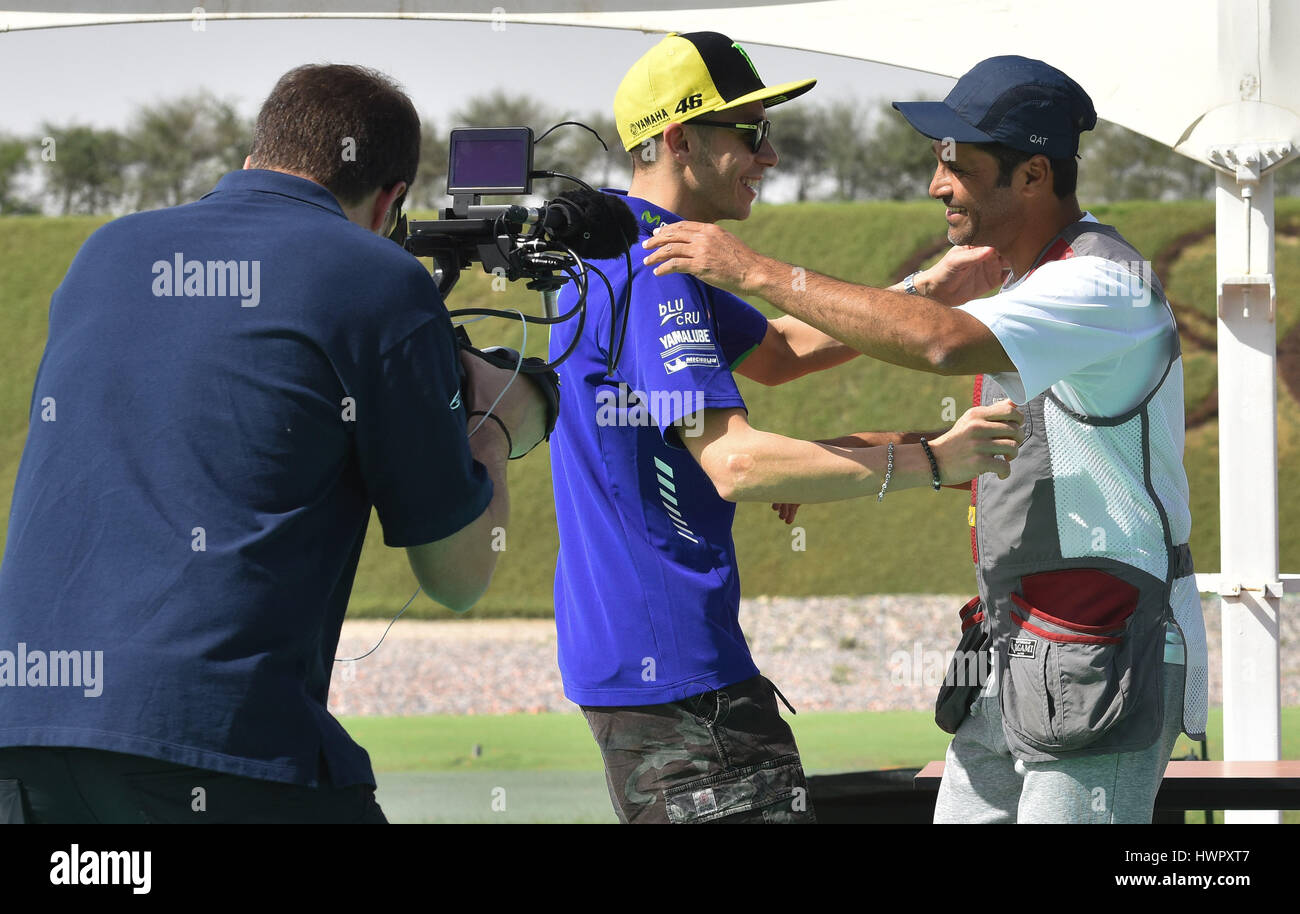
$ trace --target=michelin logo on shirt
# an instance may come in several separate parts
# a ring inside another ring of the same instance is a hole
[[[663,363],[666,373],[670,375],[690,367],[716,367],[720,364],[716,354],[707,355],[703,354],[685,354]]]

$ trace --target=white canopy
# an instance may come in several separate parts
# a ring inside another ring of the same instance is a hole
[[[1007,53],[1041,57],[1075,77],[1087,88],[1100,115],[1208,163],[1210,146],[1285,141],[1300,149],[1300,56],[1294,49],[1300,34],[1300,4],[1290,0],[1092,0],[1075,10],[1012,0],[928,0],[924,4],[903,5],[894,0],[805,0],[785,3],[714,0],[705,8],[683,0],[660,0],[652,5],[634,0],[565,0],[526,3],[526,11],[505,0],[493,9],[483,0],[412,0],[363,4],[347,0],[258,3],[234,0],[196,4],[193,12],[178,11],[176,1],[80,2],[61,0],[23,5],[11,2],[0,13],[0,30],[154,21],[235,18],[395,18],[472,20],[604,27],[659,32],[713,29],[742,41],[829,53],[956,77],[985,57]]]

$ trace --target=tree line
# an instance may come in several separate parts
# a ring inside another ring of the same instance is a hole
[[[210,190],[222,174],[241,167],[251,142],[252,124],[231,102],[203,92],[139,107],[123,130],[47,122],[32,136],[0,135],[0,213],[110,214],[174,205],[196,199]],[[842,99],[785,106],[771,111],[772,141],[782,161],[773,176],[798,201],[906,200],[924,197],[935,165],[930,145],[888,106]],[[499,91],[470,98],[445,124],[423,117],[420,169],[407,208],[429,209],[450,204],[445,194],[448,132],[451,126],[531,126],[537,136],[563,121],[580,121],[605,140],[607,151],[592,132],[575,125],[559,126],[536,145],[534,167],[576,176],[595,186],[625,186],[630,177],[629,155],[623,151],[610,114],[563,112],[533,97]],[[1130,199],[1197,199],[1209,197],[1215,184],[1212,170],[1128,129],[1103,121],[1081,138],[1080,196],[1085,204]],[[1280,195],[1300,195],[1300,166],[1279,170],[1275,190]],[[549,198],[572,184],[548,178],[535,183],[536,193]]]

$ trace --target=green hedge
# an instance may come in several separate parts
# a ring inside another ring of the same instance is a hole
[[[804,530],[804,550],[795,550],[792,533],[765,504],[739,505],[735,530],[745,595],[800,595],[899,592],[965,593],[972,588],[966,496],[956,491],[901,491],[880,505],[872,499],[802,508],[797,522]],[[771,389],[739,379],[755,426],[793,436],[814,438],[861,430],[934,427],[969,403],[970,379],[949,379],[859,359],[835,370]],[[747,222],[733,226],[752,246],[802,266],[851,280],[887,285],[910,256],[942,239],[944,225],[938,203],[762,205]],[[48,300],[80,243],[103,219],[12,217],[0,220],[0,337],[11,341],[0,374],[0,507],[7,509],[24,437],[26,412],[43,343]],[[473,613],[477,615],[545,615],[551,611],[551,588],[557,547],[547,454],[544,449],[509,468],[513,519],[492,587]],[[1099,218],[1113,223],[1153,260],[1183,234],[1214,226],[1213,204],[1129,202],[1094,209]],[[1186,460],[1193,499],[1193,548],[1201,571],[1218,567],[1217,423],[1211,420],[1189,431]],[[395,613],[416,587],[402,551],[385,548],[373,520],[353,592],[352,615],[381,616]],[[1300,511],[1287,510],[1300,490],[1294,451],[1300,447],[1300,408],[1280,383],[1279,411],[1282,570],[1300,568]],[[1214,307],[1213,237],[1187,247],[1163,277],[1173,300],[1212,335]],[[1297,318],[1291,310],[1300,287],[1300,199],[1278,201],[1278,328],[1285,335]],[[482,273],[470,270],[450,297],[451,308],[485,304],[539,310],[536,295],[515,284],[498,293]],[[1215,352],[1186,343],[1189,411],[1215,389]],[[519,326],[486,320],[471,328],[477,343],[519,345]],[[415,616],[436,617],[447,613],[421,595],[409,612]],[[534,331],[527,348],[535,353],[544,348],[544,331]]]

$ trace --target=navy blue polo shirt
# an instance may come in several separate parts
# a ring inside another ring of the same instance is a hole
[[[230,173],[204,198],[188,205],[123,217],[99,229],[85,242],[51,301],[47,346],[36,378],[0,580],[0,746],[77,746],[134,754],[249,777],[315,786],[375,783],[368,757],[328,712],[326,705],[337,642],[372,506],[390,546],[414,546],[449,536],[481,514],[492,498],[491,482],[468,452],[450,320],[428,271],[400,247],[348,221],[331,193],[311,181],[269,170]]]
[[[740,586],[731,531],[735,506],[723,499],[678,436],[699,432],[700,409],[745,408],[730,371],[765,337],[767,318],[739,298],[680,273],[659,277],[641,263],[646,252],[633,245],[630,312],[621,358],[611,377],[607,377],[612,319],[604,285],[592,276],[585,328],[573,355],[560,367],[562,408],[550,448],[560,546],[554,592],[559,662],[566,695],[576,703],[594,706],[641,705],[669,702],[748,679],[757,673],[738,621]],[[679,221],[679,217],[643,199],[626,198],[645,239],[657,225]],[[618,302],[628,282],[625,261],[620,258],[592,262],[609,276]],[[554,358],[572,342],[577,322],[571,320],[552,329],[549,354]],[[561,293],[561,312],[572,306],[577,296],[570,282]],[[687,428],[673,426],[689,416]]]

